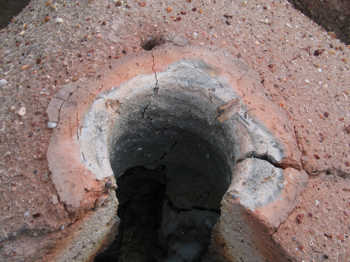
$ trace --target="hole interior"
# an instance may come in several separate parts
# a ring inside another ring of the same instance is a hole
[[[219,80],[214,77],[216,71],[201,60],[187,60],[183,59],[169,66],[166,71],[156,74],[140,75],[98,96],[91,108],[85,116],[79,141],[85,165],[100,179],[114,175],[117,184],[118,214],[120,222],[114,242],[97,256],[95,261],[227,261],[221,256],[215,241],[211,239],[212,231],[220,216],[221,202],[231,183],[231,178],[236,160],[240,158],[250,138],[235,115],[231,117],[231,102],[239,98],[223,78]],[[246,138],[241,141],[242,135]]]
[[[144,50],[149,51],[156,47],[157,46],[159,46],[165,43],[165,41],[163,37],[159,36],[152,36],[154,37],[149,37],[144,41],[141,44],[141,46]]]
[[[122,114],[123,118],[119,120],[115,128],[114,135],[110,141],[110,162],[118,184],[117,197],[119,202],[118,215],[121,220],[117,237],[113,244],[103,253],[98,256],[95,261],[108,261],[109,257],[118,261],[202,261],[206,258],[210,261],[214,261],[208,248],[211,238],[211,232],[220,215],[220,202],[231,181],[231,165],[233,142],[229,137],[223,125],[210,119],[215,119],[216,107],[208,104],[207,98],[167,90],[160,92],[155,98],[151,95],[139,96],[123,105]]]

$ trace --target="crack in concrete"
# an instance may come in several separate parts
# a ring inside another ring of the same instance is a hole
[[[21,227],[19,230],[9,233],[7,237],[0,238],[0,243],[3,244],[6,242],[10,241],[14,241],[18,239],[23,236],[27,236],[35,238],[45,236],[49,234],[52,234],[63,231],[64,229],[73,225],[78,221],[78,219],[74,219],[67,223],[61,225],[57,228],[35,228],[31,229],[26,227],[26,226]]]
[[[21,237],[22,236],[39,237],[44,236],[48,234],[55,233],[61,231],[62,226],[61,226],[58,228],[53,229],[47,228],[35,228],[31,229],[24,226],[18,230],[14,232],[11,232],[7,237],[1,238],[0,239],[0,243],[3,243],[9,241],[13,241]]]
[[[59,203],[63,206],[64,210],[68,216],[70,220],[70,223],[68,224],[73,224],[75,221],[74,217],[74,213],[69,210],[67,206],[61,199],[59,194],[58,193],[56,186],[53,186],[53,189],[58,201],[58,203]],[[53,181],[51,177],[50,176],[51,181]]]
[[[155,70],[155,57],[153,51],[151,51],[152,59],[152,70],[155,76],[155,80],[156,80],[155,86],[153,90],[154,91],[154,95],[158,95],[159,89],[159,85],[157,73]]]
[[[239,163],[245,160],[250,158],[254,159],[259,159],[265,161],[266,161],[276,168],[284,169],[289,168],[297,169],[295,166],[291,165],[286,165],[279,162],[275,160],[272,156],[267,153],[260,154],[255,151],[251,151],[247,153],[243,156],[243,157],[237,160],[236,163]]]
[[[61,117],[61,111],[65,103],[69,101],[71,97],[74,93],[78,87],[77,86],[74,90],[69,93],[67,98],[65,99],[60,98],[58,97],[54,97],[54,99],[62,100],[63,101],[58,109],[58,113],[57,126],[59,126]]]
[[[293,125],[294,137],[295,135],[296,143],[298,148],[301,153],[302,155],[304,151],[301,141],[300,140],[300,138],[298,132],[295,125]],[[301,161],[301,169],[305,171],[308,175],[314,175],[309,173],[311,172],[308,172],[306,167],[305,166],[305,162],[302,158]]]
[[[153,51],[151,51],[152,61],[152,72],[154,73],[155,79],[155,85],[153,89],[153,97],[158,95],[159,89],[159,85],[157,73],[155,70],[155,57],[153,53]],[[150,106],[152,102],[152,100],[149,102],[148,102],[142,111],[142,119],[145,119],[146,112]]]
[[[151,103],[150,101],[143,109],[142,112],[142,119],[145,119],[146,112],[149,107],[150,107]]]
[[[172,152],[178,143],[176,140],[169,148],[169,150],[165,151],[162,155],[157,162],[159,162],[165,159],[168,155],[169,154],[171,153],[171,150]]]
[[[167,202],[168,206],[173,210],[178,213],[184,212],[199,211],[205,211],[215,213],[220,215],[220,209],[216,209],[208,208],[200,206],[191,206],[191,208],[185,208],[176,206],[171,200],[171,199],[166,193],[164,197]]]

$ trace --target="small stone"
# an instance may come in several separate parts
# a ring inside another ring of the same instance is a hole
[[[51,200],[52,204],[56,205],[57,203],[58,205],[58,199],[56,195],[53,195]]]
[[[122,2],[119,0],[114,0],[115,6],[118,7],[122,6]]]
[[[57,126],[57,122],[51,121],[50,120],[47,124],[47,127],[51,129],[58,127]]]
[[[29,65],[27,64],[25,65],[24,65],[20,68],[23,70],[27,70],[29,67]]]
[[[62,18],[58,17],[55,19],[55,22],[60,24],[64,22],[64,20]]]
[[[18,115],[20,116],[24,116],[26,113],[26,108],[25,107],[21,107],[17,112]]]
[[[7,83],[7,80],[3,79],[0,79],[0,87],[2,87],[6,85],[7,85],[8,81]]]
[[[270,24],[269,18],[268,20],[267,17],[264,21],[263,19],[263,23],[268,24]]]
[[[57,3],[53,3],[55,4],[51,4],[50,7],[53,11],[56,11],[57,9]]]
[[[46,23],[50,21],[50,16],[45,16],[44,21]]]

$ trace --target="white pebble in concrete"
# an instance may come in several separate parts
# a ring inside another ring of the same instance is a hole
[[[8,81],[4,79],[0,79],[0,87],[2,87],[6,85],[7,85]]]
[[[47,127],[51,129],[58,127],[57,126],[57,122],[54,122],[50,121],[47,123]]]

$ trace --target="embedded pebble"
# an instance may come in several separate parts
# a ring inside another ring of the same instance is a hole
[[[24,116],[26,113],[26,108],[25,107],[21,107],[17,112],[18,115],[20,116]]]
[[[0,79],[0,87],[2,87],[6,85],[7,85],[8,81],[7,83],[7,80],[3,79]]]
[[[55,20],[55,22],[60,24],[63,23],[64,20],[61,18],[57,17]]]
[[[58,199],[56,195],[52,195],[52,199],[51,200],[52,204],[56,205],[57,203],[58,205]]]
[[[57,122],[50,121],[47,123],[47,127],[51,129],[58,127],[57,126]]]

